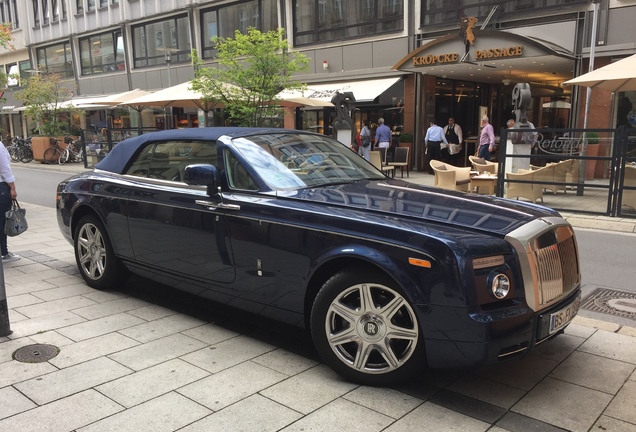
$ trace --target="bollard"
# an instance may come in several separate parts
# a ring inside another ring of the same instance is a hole
[[[12,332],[10,328],[7,300],[6,295],[4,275],[3,265],[0,259],[0,337],[10,335]]]

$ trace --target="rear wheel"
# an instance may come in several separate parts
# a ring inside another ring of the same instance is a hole
[[[88,285],[97,289],[108,289],[113,287],[124,280],[127,275],[127,273],[120,261],[115,255],[107,233],[103,225],[99,219],[92,215],[88,215],[81,218],[75,230],[74,241],[74,245],[76,261],[81,274]]]
[[[44,163],[50,164],[58,162],[59,158],[59,154],[55,148],[48,148],[44,153],[43,155],[43,159]]]
[[[424,348],[417,318],[412,307],[393,281],[379,273],[362,274],[344,270],[330,278],[323,286],[316,297],[311,313],[311,332],[316,347],[324,362],[346,379],[365,385],[384,385],[393,384],[413,376],[417,370],[424,367],[422,359]]]

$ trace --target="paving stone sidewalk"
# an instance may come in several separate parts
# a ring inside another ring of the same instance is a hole
[[[475,372],[431,371],[411,383],[394,388],[370,388],[345,382],[319,361],[301,334],[242,313],[231,314],[217,306],[185,301],[171,291],[134,279],[117,291],[103,292],[87,288],[77,271],[71,245],[63,239],[56,222],[54,209],[25,204],[29,225],[27,233],[9,240],[11,249],[24,258],[3,266],[12,335],[0,338],[0,432],[33,431],[120,431],[225,431],[449,431],[636,431],[636,327],[577,317],[563,335],[545,343],[524,359]],[[42,363],[23,363],[11,358],[16,349],[34,344],[49,344],[59,348],[59,355]]]

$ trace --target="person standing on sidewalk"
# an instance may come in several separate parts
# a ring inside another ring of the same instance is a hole
[[[15,261],[19,260],[21,257],[8,251],[7,236],[4,231],[4,227],[6,220],[6,212],[12,207],[12,200],[16,198],[17,194],[15,186],[15,178],[12,172],[11,165],[10,156],[4,144],[0,140],[0,227],[0,249],[3,263]]]
[[[459,161],[462,160],[461,155],[463,147],[462,145],[463,141],[463,134],[460,125],[456,124],[454,118],[450,117],[448,120],[448,124],[444,128],[444,133],[449,145],[447,148],[442,150],[442,159],[454,166],[459,166]]]
[[[391,138],[392,134],[390,128],[384,124],[384,120],[381,116],[378,120],[379,127],[376,129],[375,138],[375,149],[382,148],[390,148]]]
[[[443,129],[439,126],[435,120],[431,120],[428,128],[426,132],[425,139],[426,150],[430,160],[436,160],[441,161],[441,142],[448,144]],[[429,174],[434,174],[432,170],[429,165]]]
[[[478,157],[483,158],[484,160],[491,161],[491,153],[494,149],[495,143],[495,139],[494,130],[492,126],[489,122],[489,117],[484,115],[481,120],[482,128],[479,143],[478,153]]]

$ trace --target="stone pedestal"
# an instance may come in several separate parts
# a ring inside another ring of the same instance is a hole
[[[530,158],[522,158],[508,157],[506,161],[506,172],[511,172],[516,173],[520,169],[530,170]],[[525,155],[530,156],[532,144],[513,144],[511,140],[507,140],[507,149],[512,149],[513,154]]]

